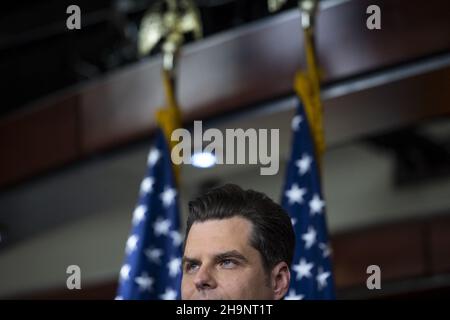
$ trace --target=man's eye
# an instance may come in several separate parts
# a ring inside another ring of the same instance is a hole
[[[186,263],[185,270],[186,272],[190,273],[194,272],[198,269],[199,265],[197,264],[192,263],[188,263],[187,265]]]
[[[226,259],[221,261],[220,265],[225,268],[234,268],[237,264],[236,262],[230,259]]]

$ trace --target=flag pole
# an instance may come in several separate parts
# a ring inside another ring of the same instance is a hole
[[[306,72],[298,71],[294,81],[294,88],[298,95],[304,99],[305,109],[311,125],[311,129],[314,141],[316,154],[320,168],[322,164],[322,160],[325,148],[325,143],[323,127],[323,108],[320,96],[320,76],[315,47],[315,20],[318,4],[318,0],[300,0],[299,4],[301,15],[301,22],[304,38],[306,61]]]
[[[162,79],[165,96],[165,107],[159,108],[156,112],[156,117],[158,125],[163,132],[170,151],[175,146],[175,141],[171,141],[171,133],[182,125],[180,108],[177,100],[176,87],[176,69],[179,52],[184,40],[184,34],[192,32],[196,40],[202,36],[202,28],[200,16],[197,8],[191,0],[186,0],[182,2],[174,0],[163,0],[155,3],[154,5],[145,16],[141,28],[142,31],[139,36],[139,49],[141,55],[146,55],[158,44],[159,40],[164,39],[162,46],[163,58]],[[179,184],[180,178],[180,167],[173,164],[173,168],[176,182]],[[164,12],[162,8],[168,8]]]
[[[322,160],[325,148],[325,143],[323,127],[323,110],[320,95],[320,75],[317,60],[315,46],[315,35],[314,31],[315,23],[315,18],[318,6],[318,0],[299,0],[298,4],[301,16],[301,23],[304,39],[306,62],[306,70],[300,70],[296,72],[294,80],[294,90],[301,100],[304,106],[306,115],[310,124],[310,128],[314,143],[314,149],[319,168],[322,166]],[[268,0],[268,7],[270,12],[278,11],[288,0]]]

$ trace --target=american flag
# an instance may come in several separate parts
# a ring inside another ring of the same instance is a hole
[[[172,300],[180,298],[181,269],[181,246],[183,240],[179,230],[180,225],[179,216],[178,196],[176,188],[169,148],[162,130],[158,129],[155,142],[148,155],[147,163],[148,167],[147,172],[140,186],[139,199],[133,214],[131,233],[126,243],[126,258],[120,272],[117,300]]]
[[[290,160],[287,167],[286,178],[282,196],[282,206],[289,213],[296,235],[296,246],[293,263],[291,267],[292,272],[289,291],[285,299],[289,300],[308,299],[334,299],[335,295],[331,259],[331,251],[328,238],[325,214],[325,204],[321,188],[319,170],[314,153],[314,143],[312,139],[310,127],[302,104],[299,100],[296,114],[292,120],[293,140]]]

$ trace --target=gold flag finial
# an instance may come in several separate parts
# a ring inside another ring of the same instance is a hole
[[[199,12],[192,0],[160,0],[153,5],[145,14],[142,20],[139,35],[138,47],[140,56],[144,56],[148,54],[163,40],[162,46],[163,56],[163,64],[164,70],[174,71],[176,55],[184,40],[184,34],[192,33],[195,39],[202,38],[202,26]]]
[[[302,28],[304,29],[313,28],[314,24],[314,18],[315,18],[318,5],[318,0],[302,0],[300,1],[299,2],[299,6],[301,14],[301,18]]]
[[[299,0],[298,5],[301,14],[301,18],[302,28],[305,29],[313,27],[314,23],[314,19],[318,5],[319,0]],[[267,3],[269,12],[273,13],[279,10],[286,4],[287,0],[268,0]]]

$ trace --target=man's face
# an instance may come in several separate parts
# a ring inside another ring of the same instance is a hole
[[[229,219],[215,220],[210,220],[193,224],[187,237],[183,261],[182,299],[260,299],[265,300],[275,298],[270,285],[270,278],[264,270],[261,256],[259,252],[251,246],[249,241],[252,229],[251,222],[241,217],[234,217]]]

